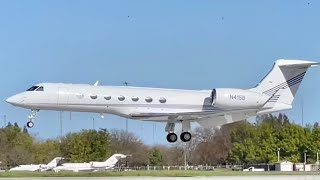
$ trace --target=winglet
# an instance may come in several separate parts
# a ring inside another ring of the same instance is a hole
[[[94,85],[94,86],[98,86],[99,82],[100,81],[96,81]]]

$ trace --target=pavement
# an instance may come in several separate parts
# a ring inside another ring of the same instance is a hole
[[[0,178],[0,180],[23,180],[21,179],[30,180],[142,180],[140,179],[147,180],[151,179],[156,180],[193,180],[197,179],[204,180],[258,180],[309,180],[318,180],[320,179],[320,175],[302,175],[296,176],[292,175],[288,176],[275,176],[272,175],[268,176],[224,176],[204,177],[115,177],[95,178],[91,177],[75,178]]]

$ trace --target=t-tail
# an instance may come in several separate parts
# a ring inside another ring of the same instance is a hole
[[[114,167],[119,160],[123,158],[125,158],[128,156],[121,154],[115,154],[113,155],[108,159],[104,162],[107,166],[108,167]]]
[[[275,62],[273,67],[269,73],[265,77],[255,88],[250,90],[261,93],[270,97],[264,105],[263,110],[259,111],[258,114],[262,114],[280,111],[287,110],[292,108],[292,103],[299,87],[309,67],[317,66],[319,63],[315,62],[300,60],[284,60],[282,59]]]
[[[46,168],[42,168],[41,171],[47,171],[51,170],[56,167],[57,167],[60,161],[64,159],[65,158],[59,157],[57,157],[55,158],[44,167]]]
[[[104,162],[91,162],[91,167],[94,168],[104,168],[106,169],[114,167],[119,160],[123,158],[125,158],[128,156],[121,154],[115,154],[113,155]]]

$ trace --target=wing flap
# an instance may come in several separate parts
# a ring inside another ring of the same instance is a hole
[[[231,123],[239,121],[246,120],[249,116],[250,115],[239,113],[241,114],[228,114],[220,116],[214,117],[209,117],[200,119],[196,122],[199,124],[203,127],[208,128],[220,128],[222,125]]]

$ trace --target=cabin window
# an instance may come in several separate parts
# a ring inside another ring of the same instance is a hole
[[[162,96],[159,100],[160,103],[166,103],[166,99],[163,97]]]
[[[118,100],[123,101],[125,100],[125,97],[121,95],[121,96],[118,97]]]
[[[42,86],[40,87],[35,91],[44,91],[44,87]]]
[[[149,103],[153,101],[154,100],[150,97],[148,97],[144,100]]]
[[[97,99],[98,96],[96,95],[91,95],[91,97],[90,95],[91,99]]]
[[[26,91],[34,91],[40,86],[33,86]]]
[[[111,96],[105,96],[104,99],[107,100],[111,100]]]
[[[132,97],[132,101],[136,102],[140,99],[138,97]]]

